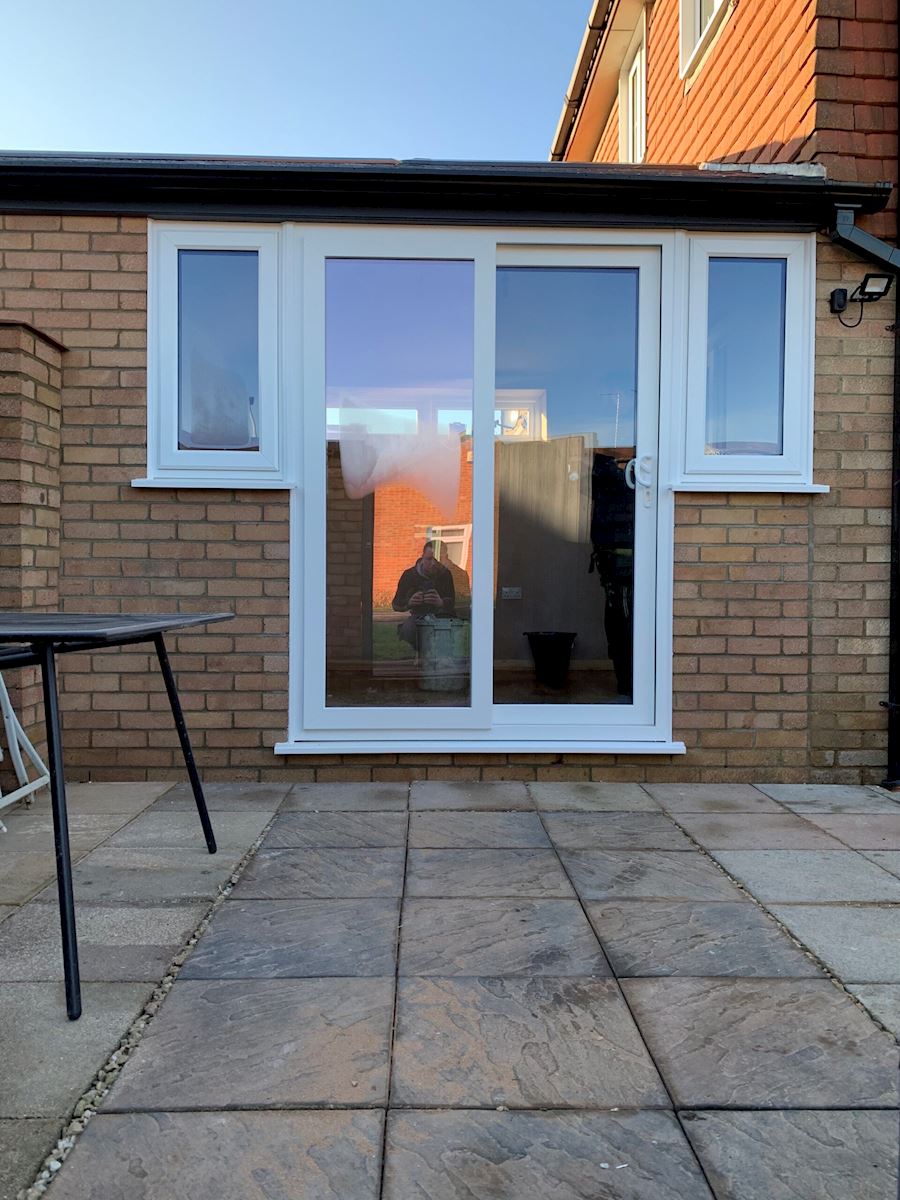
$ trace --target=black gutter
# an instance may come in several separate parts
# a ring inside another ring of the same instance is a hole
[[[831,226],[836,205],[865,214],[882,210],[890,194],[890,185],[835,182],[812,176],[703,170],[699,168],[565,163],[492,163],[413,161],[348,161],[121,155],[6,154],[0,154],[0,210],[9,213],[76,213],[131,214],[173,219],[348,221],[527,226],[638,227],[718,228],[726,222],[731,230],[795,229],[811,231]]]

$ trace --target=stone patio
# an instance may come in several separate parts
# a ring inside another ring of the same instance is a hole
[[[76,785],[70,792],[85,1006],[79,1023],[65,1020],[47,803],[8,814],[0,849],[0,1200],[28,1187],[65,1127],[76,1143],[50,1183],[49,1200],[652,1200],[894,1200],[897,1194],[898,1088],[896,1035],[900,1034],[900,802],[876,788],[789,785],[425,784],[208,785],[220,854],[206,855],[190,792],[184,785]],[[85,1122],[80,1099],[106,1065],[109,1087],[98,1113]],[[186,960],[169,969],[213,905],[215,911]],[[128,1030],[136,1048],[107,1063]],[[232,874],[262,834],[232,889]]]

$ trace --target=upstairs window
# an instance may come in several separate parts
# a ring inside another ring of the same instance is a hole
[[[680,0],[680,73],[682,77],[689,75],[698,64],[702,56],[710,44],[731,6],[729,0]]]
[[[645,17],[642,11],[639,24],[625,58],[619,84],[620,137],[619,158],[621,162],[638,163],[643,162],[646,152],[646,49]]]

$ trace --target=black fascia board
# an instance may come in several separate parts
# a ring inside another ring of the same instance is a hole
[[[171,156],[0,153],[0,211],[7,213],[138,215],[169,219],[350,222],[530,226],[729,228],[733,230],[818,229],[831,226],[836,207],[851,208],[860,216],[883,210],[892,192],[890,184],[857,184],[801,175],[737,172],[683,167],[582,164],[219,158]]]

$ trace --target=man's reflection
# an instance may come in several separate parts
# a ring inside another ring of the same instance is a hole
[[[412,567],[405,570],[400,577],[392,604],[393,610],[397,612],[409,612],[409,616],[398,626],[398,636],[418,651],[417,622],[427,615],[455,616],[455,591],[453,578],[449,570],[436,560],[434,549],[434,541],[425,541],[421,556]]]
[[[589,571],[596,570],[606,595],[604,621],[609,656],[612,661],[619,694],[631,697],[633,684],[633,601],[635,521],[634,492],[626,482],[625,468],[628,460],[617,460],[612,454],[596,451],[594,455],[592,474],[591,557]]]

